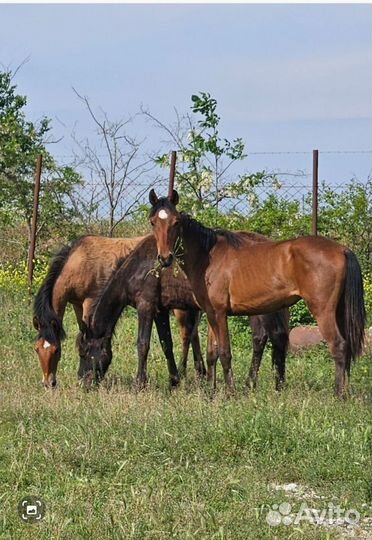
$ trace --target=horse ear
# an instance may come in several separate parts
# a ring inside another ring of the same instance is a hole
[[[149,195],[149,201],[152,206],[155,206],[158,202],[159,200],[156,194],[154,189],[151,189]]]
[[[179,196],[177,191],[173,189],[171,197],[169,199],[175,207],[178,204],[179,200]]]
[[[39,319],[35,316],[33,318],[33,325],[36,330],[39,331],[40,327]]]

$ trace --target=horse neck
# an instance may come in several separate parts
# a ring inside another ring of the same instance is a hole
[[[121,275],[120,268],[110,280],[100,296],[94,308],[92,315],[92,328],[96,337],[111,336],[113,333],[118,320],[124,308],[128,305],[127,294],[126,278]]]
[[[191,284],[194,280],[200,281],[200,274],[203,268],[207,268],[209,257],[209,251],[203,244],[203,240],[200,235],[194,233],[189,226],[183,226],[181,236],[183,247],[183,269],[186,275],[189,279]],[[209,230],[205,228],[205,232]]]

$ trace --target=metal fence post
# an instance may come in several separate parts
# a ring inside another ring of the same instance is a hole
[[[316,148],[313,152],[313,171],[312,194],[312,234],[317,236],[318,232],[318,164],[319,152]]]
[[[28,265],[28,282],[30,293],[33,279],[34,263],[37,223],[38,213],[39,198],[41,177],[42,161],[42,156],[40,153],[37,157],[35,175],[34,198],[33,205],[33,209],[31,230],[31,234],[29,250]]]

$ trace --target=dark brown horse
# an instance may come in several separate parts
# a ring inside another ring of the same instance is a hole
[[[147,359],[153,322],[155,322],[160,342],[167,360],[171,386],[176,386],[180,380],[173,353],[173,346],[169,318],[169,310],[173,309],[192,310],[191,328],[199,323],[199,311],[192,300],[192,293],[184,275],[176,277],[172,268],[160,275],[156,265],[156,243],[152,235],[144,240],[124,261],[113,274],[109,280],[100,290],[90,312],[89,323],[78,341],[80,360],[79,376],[86,380],[103,378],[111,361],[111,350],[107,350],[117,322],[124,308],[129,305],[135,308],[138,314],[138,335],[137,344],[138,360],[137,387],[143,387],[147,381]],[[196,368],[200,375],[206,373],[201,353],[198,354]]]
[[[157,244],[159,261],[165,268],[173,263],[176,243],[179,238],[183,247],[182,267],[189,279],[198,305],[205,311],[215,336],[227,387],[233,389],[233,378],[227,316],[231,314],[241,315],[273,312],[296,303],[300,298],[304,299],[317,322],[322,335],[328,343],[336,364],[336,391],[339,396],[345,396],[345,374],[350,375],[351,360],[360,355],[363,347],[365,315],[362,277],[359,262],[351,250],[329,239],[321,237],[304,237],[286,241],[252,243],[245,240],[243,236],[229,231],[209,229],[190,217],[177,211],[178,195],[174,190],[170,198],[159,198],[152,189],[149,197],[151,205],[150,218]]]
[[[137,309],[139,326],[137,343],[138,361],[137,384],[141,387],[147,382],[147,358],[153,321],[155,322],[167,361],[172,385],[178,384],[178,375],[174,360],[172,340],[169,323],[169,309],[179,308],[192,315],[191,322],[194,326],[193,333],[197,332],[197,326],[199,318],[199,309],[195,302],[189,282],[180,268],[176,273],[173,268],[160,270],[156,261],[157,251],[155,238],[151,236],[145,239],[126,259],[103,288],[92,307],[88,325],[79,342],[80,361],[80,377],[101,379],[108,368],[110,355],[106,345],[110,342],[116,324],[124,308],[129,304]],[[273,361],[280,373],[280,365],[284,365],[288,339],[288,328],[286,314],[271,314],[263,317],[253,317],[251,321],[253,333],[254,351],[250,375],[251,385],[255,384],[258,370],[267,339],[270,338],[273,344]],[[201,355],[195,355],[195,366],[200,375],[204,375],[205,369]],[[185,373],[187,356],[184,355],[180,367],[180,374]],[[214,351],[213,339],[210,339],[210,348]]]

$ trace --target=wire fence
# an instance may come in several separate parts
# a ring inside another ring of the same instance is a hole
[[[140,230],[134,225],[136,217],[148,205],[148,192],[154,186],[158,194],[166,195],[168,191],[168,180],[169,170],[153,169],[139,178],[120,187],[121,192],[116,191],[110,192],[110,185],[91,175],[83,175],[87,180],[81,185],[77,187],[71,197],[64,202],[74,210],[74,216],[70,220],[80,235],[89,233],[119,236],[141,233],[145,230]],[[298,214],[311,217],[314,207],[314,171],[311,151],[258,151],[249,153],[241,166],[250,172],[265,171],[264,179],[253,188],[234,196],[225,196],[218,204],[218,212],[227,215],[250,216],[270,198],[287,203],[294,203]],[[328,150],[319,152],[319,164],[317,204],[328,188],[337,193],[341,193],[353,178],[365,183],[371,178],[372,164],[372,150]],[[27,251],[30,240],[28,227],[19,227],[15,230],[8,226],[0,228],[0,245],[2,249],[2,260],[19,257]],[[42,231],[44,247],[58,245],[71,239],[71,234],[63,230],[58,232],[58,238],[48,238],[48,232]],[[72,164],[73,156],[65,155],[56,155],[57,162],[68,165]],[[216,200],[219,196],[219,190],[223,190],[225,186],[222,180],[215,192]],[[142,219],[142,227],[148,224]],[[306,230],[301,232],[308,233],[312,231]]]
[[[245,216],[256,209],[259,203],[271,197],[288,202],[297,202],[301,212],[306,215],[312,208],[313,181],[312,152],[306,151],[264,151],[249,153],[246,159],[250,171],[265,171],[265,177],[259,185],[235,197],[226,196],[218,205],[218,209],[223,212],[236,212]],[[340,193],[353,178],[365,183],[371,176],[372,168],[372,151],[368,150],[319,151],[318,197],[321,197],[325,189],[329,188]],[[153,186],[162,194],[168,193],[168,171],[163,170],[143,178],[135,183],[129,183],[125,188],[114,209],[114,220],[129,219],[139,208],[148,203],[148,192]],[[79,188],[76,195],[87,213],[91,224],[108,220],[111,210],[107,186],[92,179]],[[225,184],[221,181],[215,193],[216,201]],[[350,157],[354,158],[350,166]]]

